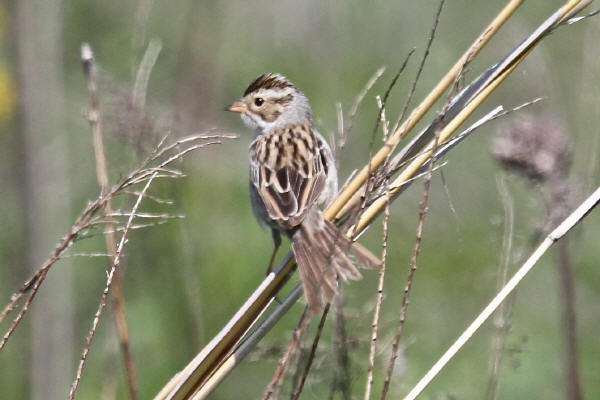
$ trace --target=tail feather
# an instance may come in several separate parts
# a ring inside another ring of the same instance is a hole
[[[311,242],[299,237],[301,232],[297,231],[292,240],[292,246],[299,269],[300,278],[307,301],[310,313],[316,313],[321,309],[323,297],[327,299],[333,298],[336,292],[335,283],[335,276],[334,270],[322,269],[322,261],[321,257],[315,257],[315,251],[312,247]]]
[[[361,266],[367,269],[373,269],[380,265],[381,265],[381,260],[377,257],[368,249],[357,242],[352,242],[352,252],[358,261]]]
[[[337,293],[337,275],[341,276],[345,280],[360,280],[362,276],[349,257],[348,251],[351,247],[359,263],[368,268],[373,268],[380,262],[370,251],[356,243],[352,243],[350,239],[341,233],[334,224],[329,221],[325,220],[321,212],[317,210],[311,210],[298,229],[292,236],[292,246],[300,272],[300,276],[310,312],[315,313],[321,309],[324,300],[329,303]]]

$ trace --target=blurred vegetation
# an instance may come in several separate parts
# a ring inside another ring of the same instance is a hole
[[[111,182],[125,175],[168,131],[177,137],[211,128],[240,134],[240,139],[199,151],[183,161],[184,180],[153,185],[152,194],[176,201],[173,207],[144,203],[145,210],[186,214],[186,218],[132,233],[126,252],[123,278],[132,349],[142,398],[150,398],[222,327],[261,280],[271,251],[271,237],[254,222],[247,196],[247,148],[250,136],[238,117],[224,112],[222,107],[238,97],[251,79],[263,72],[280,72],[296,83],[310,98],[318,129],[327,136],[337,131],[336,101],[347,113],[355,97],[376,69],[385,64],[388,69],[361,106],[341,161],[340,181],[367,161],[368,144],[376,116],[375,94],[382,94],[408,51],[415,46],[418,54],[400,79],[387,106],[387,114],[393,123],[405,100],[430,33],[437,2],[359,2],[183,1],[177,2],[55,0],[60,47],[55,60],[35,59],[40,66],[57,62],[61,98],[48,98],[40,86],[40,98],[59,103],[61,129],[48,133],[65,141],[67,191],[56,194],[69,208],[46,242],[55,244],[89,200],[98,196],[90,129],[83,115],[89,101],[78,54],[82,41],[92,44],[100,70],[100,93]],[[495,180],[505,174],[488,154],[490,139],[503,122],[499,120],[484,127],[447,156],[448,164],[433,179],[431,202],[403,340],[400,372],[393,380],[389,399],[403,395],[455,338],[494,293],[501,256],[504,213]],[[498,104],[512,107],[542,95],[548,98],[524,112],[553,112],[567,127],[573,150],[572,178],[579,188],[578,200],[598,185],[600,106],[599,19],[595,18],[562,29],[546,39],[485,104],[480,114]],[[0,298],[2,306],[35,268],[30,253],[48,254],[54,246],[32,250],[31,229],[26,223],[31,205],[23,131],[23,114],[18,33],[37,26],[19,27],[19,4],[0,4]],[[499,399],[563,399],[560,299],[554,257],[548,254],[519,288],[500,379]],[[600,292],[597,243],[600,232],[600,215],[596,211],[572,236],[571,247],[575,266],[581,380],[585,398],[600,398],[599,328]],[[392,205],[388,276],[386,282],[375,390],[380,387],[401,300],[413,242],[422,185],[417,183]],[[412,105],[422,98],[494,16],[505,2],[454,1],[446,4],[432,49]],[[69,312],[72,355],[66,365],[53,365],[72,377],[105,282],[107,263],[103,258],[75,258],[49,272],[68,274],[72,292],[67,309],[51,301],[34,301],[32,309],[58,316]],[[428,388],[423,398],[482,399],[486,393],[493,329],[489,322]],[[302,310],[299,303],[243,364],[211,395],[213,399],[259,398]],[[365,272],[365,279],[345,288],[349,330],[353,345],[351,354],[353,397],[363,396],[377,272]],[[34,380],[31,366],[41,350],[34,346],[30,313],[0,354],[0,398],[34,398]],[[116,398],[127,398],[121,355],[110,354],[115,347],[113,316],[104,314],[77,393],[79,399],[98,399],[112,376],[117,376]],[[538,186],[508,174],[507,185],[515,204],[515,227],[511,271],[531,249],[536,231],[546,212]],[[562,1],[526,2],[470,67],[466,78],[472,78],[511,49]],[[142,126],[126,105],[143,52],[151,38],[162,41],[162,51],[152,73],[147,95],[147,124]],[[332,364],[329,323],[317,354],[318,374],[311,374],[303,398],[325,399],[329,391]],[[95,237],[75,244],[74,252],[105,251],[103,238]],[[380,227],[375,226],[361,241],[372,249],[379,249]],[[36,143],[43,151],[48,139],[47,133]],[[58,388],[66,397],[70,380]],[[127,201],[114,207],[128,209]]]

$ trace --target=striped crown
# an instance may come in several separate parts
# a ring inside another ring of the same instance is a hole
[[[248,86],[243,94],[244,97],[251,93],[256,92],[262,89],[278,89],[295,88],[295,86],[286,78],[282,75],[275,73],[267,73],[259,76],[253,81]]]

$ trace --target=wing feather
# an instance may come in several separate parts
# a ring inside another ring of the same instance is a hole
[[[270,218],[277,222],[285,229],[292,229],[298,226],[303,220],[307,212],[313,205],[325,186],[327,172],[323,165],[320,145],[309,124],[287,126],[259,136],[254,140],[250,147],[250,178],[263,202]]]

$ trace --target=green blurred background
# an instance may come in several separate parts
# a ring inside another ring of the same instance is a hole
[[[240,134],[240,139],[198,151],[180,165],[187,178],[153,185],[152,194],[175,200],[173,207],[144,203],[145,210],[185,214],[187,218],[131,234],[124,263],[124,283],[128,321],[141,398],[150,398],[222,327],[262,279],[271,248],[271,236],[256,225],[247,200],[247,151],[250,135],[237,116],[222,111],[261,72],[281,72],[295,82],[310,98],[318,129],[327,136],[337,130],[336,101],[341,103],[346,116],[357,94],[380,65],[388,69],[363,102],[341,160],[340,181],[367,161],[369,139],[376,116],[375,94],[382,94],[411,47],[418,50],[393,92],[386,111],[393,123],[408,93],[429,36],[438,2],[407,2],[154,1],[22,0],[0,4],[0,302],[3,306],[32,271],[38,268],[87,202],[98,197],[90,129],[84,117],[88,96],[79,58],[80,43],[89,42],[95,51],[111,181],[115,182],[134,167],[164,133],[181,136],[211,128]],[[401,348],[402,352],[388,399],[403,396],[493,295],[502,254],[504,213],[496,181],[503,179],[515,203],[514,247],[509,257],[511,271],[532,249],[534,233],[546,214],[539,186],[502,171],[489,155],[490,139],[504,122],[499,120],[484,127],[447,156],[443,182],[438,172],[433,180],[431,202]],[[0,356],[0,399],[65,399],[105,282],[107,263],[103,258],[68,258],[55,265],[30,310]],[[535,114],[551,112],[561,119],[570,136],[574,161],[571,173],[579,201],[598,184],[600,104],[600,23],[597,17],[562,29],[546,39],[483,106],[479,115],[499,104],[511,107],[540,96],[548,97],[525,112]],[[519,288],[500,375],[498,399],[563,399],[561,301],[553,251],[549,252]],[[571,247],[576,276],[579,365],[585,399],[600,398],[600,277],[598,249],[600,215],[596,211],[572,234]],[[389,260],[375,377],[378,395],[395,328],[413,244],[422,183],[417,183],[393,204],[390,221]],[[421,100],[505,3],[497,1],[450,1],[445,5],[435,40],[411,105]],[[485,399],[491,355],[492,324],[488,322],[424,393],[425,399]],[[298,303],[250,357],[212,394],[212,399],[259,398],[302,310]],[[80,399],[127,398],[127,390],[110,309],[103,315],[77,392]],[[378,273],[366,271],[364,280],[346,287],[353,398],[362,398],[366,376],[370,330]],[[471,65],[466,79],[471,79],[511,49],[562,3],[555,1],[526,2]],[[302,399],[327,399],[333,367],[330,318]],[[145,115],[128,106],[137,68],[150,39],[159,39],[163,47],[150,79]],[[100,236],[76,243],[71,252],[103,252],[105,243]],[[381,225],[378,221],[361,242],[374,250],[380,248]],[[114,207],[126,209],[132,204],[121,198]],[[0,325],[5,333],[14,314]]]

